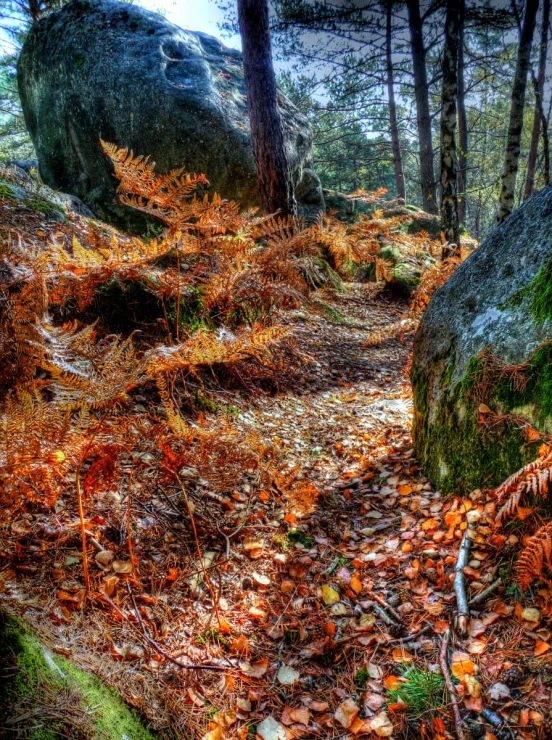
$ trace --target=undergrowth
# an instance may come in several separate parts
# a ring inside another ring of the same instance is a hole
[[[434,715],[447,704],[446,689],[442,674],[413,666],[407,669],[403,675],[388,691],[391,702],[404,705],[408,712],[418,717]]]

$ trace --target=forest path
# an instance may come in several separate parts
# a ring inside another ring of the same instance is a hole
[[[147,718],[160,737],[175,740],[290,740],[302,737],[334,738],[375,737],[446,739],[455,736],[448,701],[443,702],[443,686],[437,669],[443,634],[453,625],[456,601],[451,584],[466,512],[479,499],[442,498],[425,479],[412,451],[410,435],[412,402],[407,370],[412,340],[392,339],[366,347],[370,331],[379,332],[405,315],[407,305],[379,291],[374,285],[347,284],[343,293],[320,293],[319,313],[296,311],[284,316],[293,332],[299,367],[281,367],[278,392],[271,396],[240,390],[219,392],[219,408],[230,410],[231,424],[277,446],[284,465],[297,467],[306,488],[299,502],[243,482],[224,500],[203,485],[189,491],[197,540],[177,486],[160,492],[142,489],[133,491],[133,553],[140,578],[95,571],[94,582],[108,595],[83,602],[78,545],[44,543],[40,568],[23,566],[0,574],[0,597],[12,611],[21,612],[53,646],[112,685]],[[465,695],[465,707],[478,711],[483,707],[481,691],[517,658],[521,640],[528,640],[530,656],[535,638],[524,636],[522,626],[508,618],[515,606],[498,601],[490,611],[474,611],[467,640],[453,639],[475,696]],[[483,548],[473,548],[469,571],[471,595],[495,580],[498,566]],[[396,694],[406,670],[414,679],[410,713],[404,711],[405,694]],[[223,671],[179,670],[165,655],[187,663],[218,665]],[[110,498],[108,512],[120,505],[124,530],[125,498],[118,504]],[[117,551],[117,562],[128,557],[125,541]],[[47,518],[35,517],[32,524],[36,531]],[[492,651],[490,630],[501,651]],[[526,728],[524,738],[538,737]],[[143,631],[161,647],[156,650]],[[541,690],[539,700],[550,698]]]

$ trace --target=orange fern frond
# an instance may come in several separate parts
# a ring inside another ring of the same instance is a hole
[[[522,590],[526,590],[534,580],[538,579],[546,583],[550,588],[552,585],[551,581],[545,578],[544,571],[545,566],[552,571],[551,554],[552,556],[552,522],[541,527],[529,540],[520,555],[516,566],[517,578]]]
[[[495,490],[494,494],[497,504],[501,506],[495,519],[496,525],[500,525],[504,519],[514,513],[522,497],[526,494],[539,495],[546,498],[548,494],[552,465],[552,451],[547,448],[544,455],[526,465],[512,475]]]

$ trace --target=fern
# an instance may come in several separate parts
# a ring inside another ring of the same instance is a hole
[[[514,513],[522,498],[526,494],[539,495],[546,499],[548,495],[552,465],[552,452],[549,448],[545,447],[541,456],[536,460],[529,463],[512,475],[495,490],[494,495],[497,503],[500,507],[495,520],[496,525],[500,525],[506,517],[510,516]]]
[[[551,557],[552,555],[552,522],[541,527],[528,541],[521,553],[518,560],[516,569],[517,573],[517,579],[522,590],[526,590],[531,584],[536,579],[543,581],[547,585],[549,589],[552,588],[552,582],[544,577],[544,568],[552,569]]]

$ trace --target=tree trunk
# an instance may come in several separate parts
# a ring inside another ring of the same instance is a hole
[[[284,214],[295,214],[296,210],[291,173],[285,149],[282,125],[278,107],[276,81],[272,61],[268,7],[267,0],[238,0],[238,17],[243,49],[244,78],[248,101],[252,142],[258,177],[261,202],[263,209],[268,213],[279,211]]]
[[[414,77],[420,159],[420,170],[423,207],[428,213],[438,214],[434,168],[434,155],[432,141],[431,119],[429,105],[429,91],[427,79],[426,60],[426,53],[423,39],[419,0],[407,0]]]
[[[447,242],[451,245],[459,246],[459,233],[457,177],[456,130],[458,80],[458,56],[460,19],[457,0],[447,0],[443,62],[441,127],[441,216],[442,228]]]
[[[502,182],[497,219],[497,224],[501,224],[512,212],[514,204],[515,185],[519,162],[527,79],[527,74],[529,70],[532,43],[539,0],[526,0],[525,16],[521,32],[511,100],[510,117]]]
[[[465,101],[465,83],[464,74],[465,70],[464,47],[465,5],[465,0],[459,0],[458,4],[460,28],[459,26],[458,53],[458,93],[457,97],[458,113],[458,142],[459,146],[458,161],[458,218],[460,223],[465,223],[467,211],[466,195],[467,187],[468,136],[466,108]]]
[[[525,184],[524,199],[528,198],[533,194],[539,143],[541,131],[545,128],[547,124],[543,106],[543,97],[546,67],[548,38],[548,28],[550,12],[550,0],[543,0],[540,46],[538,74],[536,81],[534,79],[535,93],[535,108],[533,122],[533,126],[530,149],[528,159],[526,180]]]
[[[386,64],[390,127],[392,142],[393,159],[396,185],[397,196],[406,202],[406,191],[402,157],[399,134],[394,86],[394,74],[392,58],[392,18],[393,0],[387,0],[386,5]]]

